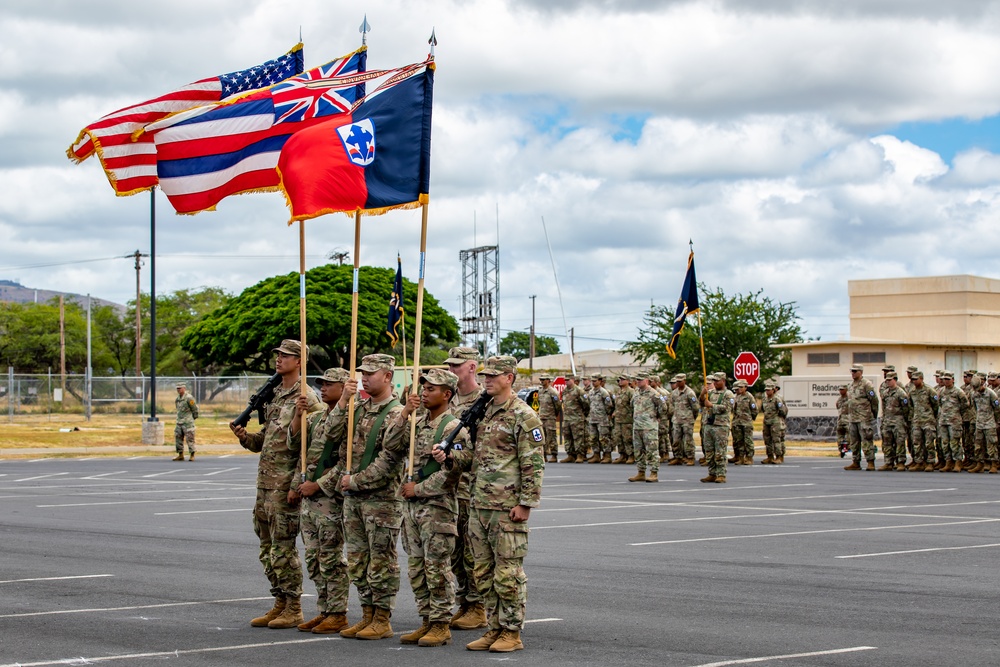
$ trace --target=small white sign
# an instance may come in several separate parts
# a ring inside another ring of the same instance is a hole
[[[53,402],[63,402],[63,393],[61,388],[55,388],[53,391]]]

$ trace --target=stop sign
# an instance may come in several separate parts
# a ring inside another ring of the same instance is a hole
[[[750,387],[759,379],[760,373],[760,363],[756,356],[751,352],[741,352],[734,361],[734,377],[738,380],[745,380]]]
[[[558,376],[552,383],[552,387],[556,390],[561,400],[564,389],[565,389],[566,381],[564,376]]]

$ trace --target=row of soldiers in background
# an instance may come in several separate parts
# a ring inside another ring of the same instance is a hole
[[[677,374],[669,380],[669,388],[663,387],[657,375],[641,372],[635,375],[619,374],[617,391],[613,394],[605,387],[605,377],[599,373],[583,378],[580,388],[578,376],[568,376],[561,399],[551,384],[551,377],[543,374],[538,395],[538,413],[546,431],[547,461],[557,461],[558,442],[556,429],[559,418],[566,457],[559,462],[636,464],[640,472],[629,481],[657,482],[659,464],[695,466],[693,432],[697,417],[701,414],[702,465],[711,468],[705,482],[725,483],[725,463],[753,465],[753,424],[759,412],[763,412],[766,455],[763,464],[782,464],[785,452],[784,438],[787,409],[775,383],[768,380],[760,407],[745,381],[737,381],[731,398],[726,397],[725,373],[709,375],[712,391],[702,391],[701,399],[687,384],[687,374]],[[726,460],[726,448],[732,436],[734,456]],[[722,451],[722,461],[713,466],[716,451]],[[616,450],[619,456],[615,461],[611,456]]]
[[[356,400],[352,442],[347,437],[350,399],[359,387],[343,369],[329,369],[320,379],[322,403],[310,389],[299,394],[300,345],[288,339],[278,348],[275,366],[284,381],[267,407],[265,428],[255,435],[232,423],[231,428],[244,447],[260,454],[253,524],[260,543],[259,556],[275,599],[273,608],[250,625],[377,641],[394,636],[390,621],[400,583],[397,543],[401,537],[406,550],[409,579],[423,624],[400,638],[401,643],[432,647],[451,643],[451,629],[488,628],[483,637],[466,645],[467,650],[508,652],[524,648],[521,637],[527,594],[523,560],[527,552],[529,510],[539,504],[543,470],[544,431],[536,414],[510,391],[517,371],[514,357],[490,357],[478,371],[478,352],[471,348],[452,348],[446,363],[451,370],[431,369],[420,378],[421,391],[400,402],[393,390],[394,357],[382,354],[366,355],[358,368],[367,398]],[[455,450],[448,455],[437,445],[458,425],[456,419],[483,394],[476,375],[484,377],[485,392],[492,399],[472,436],[459,435]],[[305,548],[306,568],[317,589],[318,616],[306,622],[301,611],[302,571],[295,542],[300,527]],[[355,584],[362,608],[362,618],[350,626],[347,616],[349,583]],[[411,480],[403,481],[413,418],[415,422],[415,455]],[[304,480],[300,478],[301,414],[307,414],[307,448]]]
[[[971,370],[964,371],[962,387],[956,386],[953,372],[940,370],[935,372],[935,386],[926,385],[923,374],[915,365],[905,369],[909,382],[901,386],[893,365],[882,367],[884,380],[877,394],[871,382],[863,376],[864,367],[857,364],[851,367],[852,383],[840,387],[838,435],[842,450],[849,443],[853,461],[845,470],[861,470],[861,456],[866,459],[866,470],[875,470],[874,423],[881,405],[881,431],[884,462],[879,471],[928,471],[980,473],[984,471],[996,474],[1000,465],[997,446],[1000,416],[1000,374],[993,372],[986,374]]]

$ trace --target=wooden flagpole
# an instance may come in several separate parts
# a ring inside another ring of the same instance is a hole
[[[350,379],[356,379],[357,336],[359,301],[359,267],[361,220],[361,209],[355,213],[355,230],[353,259],[354,263],[353,275],[352,308],[350,349]],[[352,461],[354,429],[354,416],[356,393],[352,393],[349,399],[347,427],[347,443],[346,474],[351,475]]]
[[[300,221],[299,236],[300,270],[300,395],[306,396],[308,391],[307,380],[307,373],[308,351],[306,341],[306,279],[305,256],[305,231],[304,227],[305,221]],[[305,482],[306,474],[307,430],[307,412],[303,411],[301,417],[300,432],[301,436],[300,465],[301,482]]]
[[[420,243],[419,275],[418,282],[413,357],[413,372],[411,386],[411,393],[416,393],[419,379],[420,365],[420,350],[422,318],[422,310],[424,294],[424,280],[428,217],[428,205],[425,201],[421,208],[422,213]],[[412,419],[410,423],[409,468],[408,481],[413,481],[416,437],[416,420]]]

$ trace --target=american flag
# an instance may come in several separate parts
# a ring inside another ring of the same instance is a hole
[[[103,117],[82,129],[76,141],[67,151],[68,157],[78,164],[96,153],[117,196],[133,195],[157,185],[156,150],[152,136],[140,132],[148,125],[171,115],[266,87],[303,72],[303,54],[301,42],[286,54],[250,68],[200,80],[163,95],[116,111]]]

